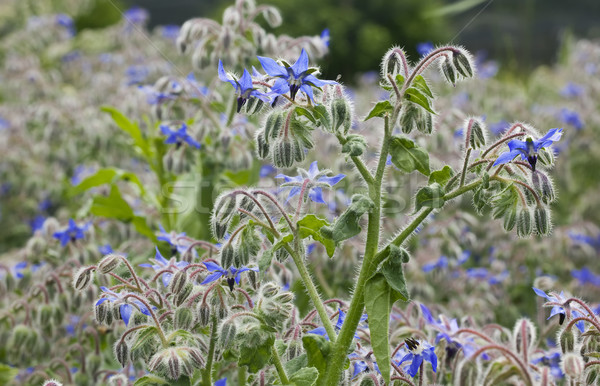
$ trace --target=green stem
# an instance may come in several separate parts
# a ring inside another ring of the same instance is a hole
[[[271,348],[272,356],[272,360],[277,370],[280,379],[282,384],[285,385],[290,383],[290,382],[285,372],[285,370],[281,361],[281,359],[274,343]]]
[[[465,156],[464,163],[460,179],[460,187],[464,186],[465,179],[467,170],[468,163],[472,149],[470,148],[468,148],[468,149]]]
[[[216,315],[212,315],[211,320],[211,333],[210,337],[209,350],[207,356],[207,360],[204,371],[202,377],[202,384],[205,386],[212,386],[212,368],[216,346],[216,342],[218,337],[217,331],[218,325],[218,320]]]
[[[238,386],[245,386],[246,384],[247,377],[246,370],[246,366],[240,366],[238,369]]]
[[[302,280],[322,322],[324,327],[331,342],[335,342],[337,336],[327,313],[324,305],[304,262],[304,258],[295,250],[290,245],[286,243],[284,247],[292,257],[293,260],[300,274]]]

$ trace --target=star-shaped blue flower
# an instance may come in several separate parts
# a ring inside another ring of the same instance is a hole
[[[308,67],[309,60],[306,51],[302,49],[300,56],[293,66],[284,66],[280,65],[274,60],[270,58],[258,56],[258,59],[266,73],[273,77],[278,78],[274,84],[271,90],[274,94],[282,95],[290,92],[291,99],[294,100],[298,91],[303,91],[314,103],[312,87],[321,87],[327,84],[335,84],[338,82],[327,80],[322,80],[318,79],[312,74],[315,70]]]
[[[340,331],[342,327],[346,317],[346,313],[340,308],[338,311],[338,319],[334,327],[335,331]],[[317,328],[309,331],[306,333],[310,333],[323,336],[329,341],[329,338],[324,327],[321,326]],[[361,325],[359,326],[366,328],[367,324],[365,323],[368,318],[368,314],[362,314],[360,321]],[[361,339],[355,332],[354,339]]]
[[[248,268],[244,266],[238,269],[232,266],[228,269],[224,269],[216,263],[210,262],[203,262],[208,271],[212,273],[205,278],[201,285],[207,284],[212,282],[224,276],[226,277],[229,288],[233,290],[234,283],[238,285],[240,281],[241,273],[248,271],[253,271],[257,272],[260,270],[256,267],[252,268]]]
[[[548,305],[552,305],[551,313],[547,320],[558,314],[559,316],[559,323],[561,326],[565,319],[571,317],[575,318],[583,316],[580,312],[571,308],[569,304],[565,304],[567,298],[562,290],[560,294],[552,293],[549,295],[540,289],[532,287],[535,293],[539,296],[544,298],[548,300]],[[583,333],[585,328],[583,321],[580,321],[575,324],[578,329]]]
[[[170,129],[168,125],[161,125],[160,127],[162,134],[166,135],[167,139],[163,142],[166,144],[176,144],[178,148],[184,143],[186,143],[198,149],[202,146],[187,133],[187,125],[184,123],[182,123],[181,127],[174,131]]]
[[[584,285],[588,283],[600,287],[600,276],[595,274],[586,267],[584,267],[580,270],[571,270],[571,274],[573,278],[578,279],[580,285]]]
[[[119,309],[121,318],[127,326],[130,319],[133,309],[134,304],[144,315],[151,316],[151,314],[147,307],[141,302],[139,300],[133,299],[132,301],[133,305],[128,303],[121,304]],[[107,288],[108,287],[100,286],[103,292],[102,297],[96,302],[96,306],[108,301],[115,303],[125,298],[125,296],[129,294],[128,292],[117,293]]]
[[[283,178],[284,180],[283,187],[291,186],[292,188],[288,196],[287,201],[300,193],[305,182],[308,180],[306,188],[308,192],[308,196],[313,202],[325,204],[322,189],[323,187],[330,188],[342,180],[346,176],[343,174],[338,174],[337,176],[327,177],[331,170],[326,169],[319,172],[317,161],[314,161],[310,166],[308,171],[298,168],[300,175],[291,177],[281,174],[278,175],[274,178]]]
[[[225,72],[221,59],[219,60],[218,71],[218,76],[221,81],[228,82],[235,88],[238,95],[237,104],[237,112],[239,113],[243,106],[250,97],[255,97],[266,103],[270,103],[270,97],[254,88],[252,78],[249,72],[245,68],[241,78],[237,80]]]
[[[144,263],[138,265],[141,267],[153,268],[155,272],[159,272],[165,269],[169,269],[178,271],[186,267],[190,263],[183,261],[176,262],[174,258],[172,258],[168,261],[164,258],[156,246],[156,251],[155,258],[150,260],[155,264]],[[169,284],[173,274],[169,272],[165,272],[162,276],[162,281],[164,286],[167,287]]]
[[[522,160],[528,160],[534,172],[537,159],[537,153],[543,148],[550,146],[561,138],[563,131],[563,129],[554,128],[541,138],[537,140],[534,140],[530,137],[525,140],[527,141],[513,140],[508,143],[509,151],[501,154],[494,163],[493,166],[504,164],[509,162],[519,155],[521,155]]]
[[[397,364],[399,367],[402,363],[410,361],[410,365],[405,367],[404,369],[411,377],[415,377],[420,367],[424,360],[431,363],[433,371],[436,372],[437,368],[437,357],[435,353],[435,347],[424,341],[419,341],[412,338],[405,339],[406,346],[409,351]]]
[[[56,232],[52,236],[60,241],[62,246],[65,246],[69,241],[74,242],[78,239],[82,239],[85,237],[85,233],[91,224],[92,223],[88,223],[81,227],[77,225],[73,219],[70,219],[68,227],[65,230]]]

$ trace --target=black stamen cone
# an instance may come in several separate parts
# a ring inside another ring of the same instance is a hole
[[[535,171],[536,161],[537,163],[537,156],[535,155],[531,155],[533,156],[528,156],[528,161],[532,167],[532,170]]]
[[[564,313],[560,313],[559,316],[559,325],[562,325],[564,323],[566,316]]]
[[[230,291],[234,291],[233,290],[235,283],[235,278],[227,278],[227,283],[230,289]]]
[[[295,97],[300,88],[298,85],[291,85],[290,88],[290,95],[293,101],[295,100]]]
[[[408,338],[406,339],[405,340],[406,345],[410,351],[414,350],[419,346],[419,342],[412,338]]]
[[[240,97],[237,98],[237,112],[238,114],[245,103],[246,103],[247,99],[240,96]]]

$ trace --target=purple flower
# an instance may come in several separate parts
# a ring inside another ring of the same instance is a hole
[[[548,131],[548,133],[538,140],[533,140],[530,136],[524,141],[516,140],[511,140],[508,144],[510,151],[501,154],[494,163],[493,166],[504,164],[509,162],[519,155],[521,155],[522,160],[528,160],[534,172],[537,159],[537,153],[543,148],[550,146],[561,138],[564,129],[555,128]]]
[[[202,146],[187,133],[187,125],[184,123],[182,123],[180,128],[174,131],[170,129],[168,125],[161,125],[160,127],[162,134],[166,135],[167,139],[163,142],[166,144],[176,144],[178,149],[183,143],[186,143],[193,147],[198,149]]]
[[[582,316],[582,313],[574,309],[572,309],[570,303],[566,303],[567,298],[562,290],[560,294],[553,292],[547,294],[543,291],[537,288],[533,287],[534,292],[539,296],[546,299],[548,301],[543,306],[552,306],[550,315],[547,320],[558,314],[559,316],[559,323],[561,326],[565,319],[571,317],[576,318]],[[585,328],[583,321],[580,321],[575,324],[578,329],[583,333]]]
[[[151,316],[151,314],[147,307],[141,302],[138,300],[134,299],[129,303],[125,303],[121,304],[119,308],[121,318],[127,326],[133,311],[133,306],[136,306],[139,310],[139,311],[148,316]],[[108,301],[115,303],[124,301],[125,296],[129,294],[128,292],[115,293],[115,292],[107,288],[108,287],[100,286],[103,292],[102,297],[95,304],[96,306]]]
[[[85,236],[85,231],[87,231],[91,224],[91,222],[86,223],[84,226],[78,226],[73,219],[70,219],[68,227],[65,230],[56,232],[53,235],[54,238],[58,239],[63,247],[70,241],[74,243],[78,239],[83,239]]]
[[[138,6],[134,6],[125,11],[123,15],[124,18],[127,22],[138,25],[146,23],[149,18],[149,12],[145,9]]]
[[[542,365],[549,366],[552,376],[558,379],[561,379],[565,376],[560,367],[561,357],[561,353],[556,351],[551,353],[548,353],[538,358],[532,360],[531,363],[537,365],[541,363]]]
[[[322,40],[326,47],[329,47],[330,41],[330,33],[329,28],[325,28],[321,33],[320,36],[321,40]]]
[[[572,277],[578,280],[580,285],[584,285],[588,283],[596,286],[600,286],[600,276],[595,274],[586,267],[584,267],[580,270],[572,270],[571,273]]]
[[[98,247],[98,251],[103,255],[107,255],[113,253],[114,253],[114,251],[110,244],[106,244]]]
[[[402,363],[410,361],[410,365],[405,367],[404,369],[411,377],[415,377],[420,367],[424,360],[431,363],[433,371],[436,372],[437,368],[437,357],[435,353],[435,347],[424,341],[419,341],[413,338],[409,338],[404,340],[409,351],[397,364],[399,367]]]
[[[252,78],[248,71],[245,68],[241,79],[236,79],[225,71],[221,60],[219,60],[218,71],[218,76],[221,81],[228,82],[235,88],[238,95],[237,102],[237,110],[238,114],[243,106],[250,97],[255,97],[266,103],[270,103],[270,97],[254,88]]]
[[[508,122],[509,121],[503,120],[498,121],[498,122],[490,124],[488,128],[493,134],[497,136],[501,134],[505,131],[510,127],[510,123]]]
[[[226,386],[227,384],[227,378],[223,378],[214,382],[214,386]]]
[[[165,93],[157,91],[154,87],[146,85],[141,85],[137,88],[146,95],[146,99],[147,103],[151,105],[160,104],[166,101],[176,99],[176,95],[169,93]]]
[[[584,91],[584,87],[580,85],[570,82],[568,82],[565,86],[560,92],[560,95],[567,98],[576,98],[582,95]]]
[[[327,84],[335,84],[338,82],[326,80],[319,80],[313,74],[315,69],[309,69],[308,65],[309,61],[306,51],[302,49],[300,56],[293,66],[288,65],[284,66],[280,65],[274,60],[270,58],[258,56],[258,59],[266,73],[273,77],[278,78],[271,89],[273,94],[282,95],[290,92],[291,99],[294,100],[298,91],[304,92],[313,103],[314,101],[312,87],[319,88]]]
[[[143,65],[132,65],[127,68],[125,72],[127,79],[127,85],[141,84],[145,81],[149,74],[149,71],[147,67]]]
[[[265,165],[264,165],[260,168],[259,175],[262,178],[266,177],[271,174],[276,172],[277,169],[273,166],[269,164]]]
[[[360,373],[365,372],[369,372],[372,368],[379,373],[381,373],[379,368],[376,362],[371,357],[373,353],[363,347],[360,347],[359,351],[351,353],[348,357],[353,365],[353,372],[352,379],[356,378]],[[370,363],[373,366],[369,366]]]
[[[440,269],[440,270],[444,269],[448,267],[448,259],[447,257],[442,255],[437,261],[427,264],[425,264],[422,268],[423,272],[429,272],[435,269]]]
[[[183,261],[176,261],[173,257],[168,261],[163,257],[157,247],[155,247],[156,251],[155,258],[150,260],[155,264],[142,263],[144,264],[139,264],[140,267],[153,268],[155,272],[159,272],[166,269],[170,269],[176,271],[178,271],[186,267],[190,263]],[[162,281],[164,286],[167,287],[174,273],[166,272],[162,276]]]
[[[580,130],[584,127],[584,124],[577,112],[570,110],[566,108],[562,108],[559,113],[559,119],[564,123],[573,126],[575,129]]]
[[[346,313],[340,308],[338,311],[338,319],[335,325],[334,324],[334,329],[337,331],[341,330],[346,317]],[[324,336],[329,341],[325,328],[321,326],[315,329],[308,331],[308,333]],[[362,327],[366,329],[367,325],[366,322],[368,318],[368,314],[362,314],[360,321],[362,323]],[[355,333],[354,338],[357,339],[361,338]]]
[[[74,36],[75,34],[75,26],[72,18],[69,16],[65,14],[58,14],[54,16],[57,24],[63,27],[68,31],[70,36]]]
[[[422,42],[417,44],[416,49],[418,53],[421,57],[428,55],[430,52],[434,50],[434,46],[432,42],[430,41],[426,41],[428,42]]]
[[[232,292],[234,284],[239,285],[241,273],[248,271],[258,272],[260,270],[256,267],[252,268],[248,268],[244,266],[238,269],[232,266],[228,269],[224,269],[216,263],[210,262],[202,262],[211,274],[207,276],[201,284],[202,285],[210,283],[224,276],[227,280],[228,286]]]
[[[281,174],[278,175],[274,178],[282,178],[285,180],[281,187],[292,187],[287,199],[288,200],[297,195],[301,192],[302,186],[306,183],[306,189],[308,193],[308,196],[313,202],[325,204],[326,203],[323,197],[322,187],[329,188],[335,185],[345,177],[344,173],[336,175],[338,176],[328,177],[327,176],[331,171],[327,169],[319,171],[316,160],[310,166],[308,171],[298,168],[300,175],[292,177]]]

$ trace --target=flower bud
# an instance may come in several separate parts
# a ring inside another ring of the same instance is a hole
[[[93,270],[88,267],[81,267],[76,273],[73,277],[73,281],[72,284],[75,290],[84,291],[88,288],[91,283],[91,277]]]
[[[276,140],[284,124],[284,113],[281,109],[276,109],[271,112],[267,118],[265,122],[264,131],[264,139],[267,144],[271,142],[271,140]]]
[[[230,244],[232,243],[227,242],[222,247],[220,251],[220,256],[221,266],[227,269],[232,266],[234,265],[235,252],[234,247]]]
[[[549,234],[551,228],[551,224],[549,218],[548,212],[546,208],[539,206],[535,208],[534,213],[535,224],[537,233],[541,235],[545,235]]]
[[[538,151],[538,156],[537,160],[544,165],[549,166],[554,164],[554,150],[551,148],[543,148]]]
[[[222,240],[226,233],[229,221],[230,221],[237,211],[237,201],[236,197],[230,194],[221,195],[216,201],[211,222],[213,233],[218,240]]]
[[[517,205],[510,205],[512,206],[508,207],[503,217],[503,226],[506,231],[511,231],[514,227],[516,225],[517,219]]]
[[[471,62],[470,54],[467,53],[462,51],[453,51],[452,56],[453,63],[455,67],[459,74],[466,78],[467,77],[473,77],[473,66]]]
[[[172,293],[176,295],[180,293],[184,288],[188,282],[188,278],[187,273],[185,270],[180,270],[174,275],[173,276],[169,284],[169,289]]]
[[[433,131],[433,115],[425,110],[421,109],[419,116],[419,120],[417,122],[416,126],[419,132],[423,133],[424,134],[431,134]]]
[[[303,350],[301,341],[297,339],[294,339],[290,341],[286,351],[287,361],[291,360],[301,355]]]
[[[286,292],[288,291],[279,293],[273,297],[273,301],[284,304],[289,303],[290,303],[294,300],[295,296],[292,292]]]
[[[86,362],[87,367],[89,368],[89,372],[92,374],[96,373],[100,368],[102,364],[102,357],[93,353],[87,355]]]
[[[175,299],[175,304],[176,306],[180,306],[188,297],[191,293],[194,287],[195,286],[191,283],[186,283],[180,291],[176,296]]]
[[[24,325],[20,324],[12,329],[11,346],[15,349],[19,349],[26,343],[29,338],[30,332],[30,328]]]
[[[398,74],[401,74],[403,71],[403,64],[401,56],[405,56],[403,51],[398,47],[392,47],[384,56],[381,64],[382,76],[386,82],[388,81],[387,76],[388,74],[394,77]]]
[[[272,159],[274,166],[278,168],[289,168],[293,166],[295,159],[295,145],[293,140],[289,137],[285,137],[278,140],[274,143]]]
[[[554,201],[555,199],[554,189],[553,188],[552,183],[547,175],[537,170],[532,173],[532,185],[541,196],[543,202],[548,204]]]
[[[270,6],[266,6],[268,7],[265,7],[262,14],[265,19],[269,25],[270,27],[275,28],[281,25],[282,21],[282,18],[280,13],[278,9],[274,7]]]
[[[94,307],[95,319],[97,323],[102,324],[103,324],[109,313],[111,314],[111,321],[112,323],[112,312],[109,305],[107,301],[104,301]],[[110,324],[111,323],[106,323],[106,324]]]
[[[274,296],[279,292],[280,288],[276,283],[272,282],[267,282],[267,283],[263,285],[261,289],[263,297],[270,298]]]
[[[174,318],[174,328],[176,329],[189,330],[193,325],[193,314],[191,310],[187,307],[180,307],[175,311]]]
[[[440,69],[446,80],[454,86],[456,82],[456,71],[453,66],[451,62],[445,57],[441,60],[440,65]]]
[[[265,104],[264,103],[261,99],[252,97],[247,100],[245,106],[245,110],[248,115],[252,115],[258,113],[262,108]]]
[[[372,377],[370,376],[363,376],[359,384],[359,386],[376,386],[376,384]]]
[[[404,133],[408,134],[417,128],[417,122],[419,121],[421,113],[420,109],[418,105],[412,102],[405,102],[400,116],[399,123],[403,132]]]
[[[286,249],[284,248],[280,248],[275,252],[275,256],[276,258],[279,262],[283,262],[290,256]],[[320,230],[322,231],[325,227],[324,227]]]
[[[251,270],[249,271],[247,271],[247,275],[246,276],[248,279],[252,288],[255,290],[257,290],[259,286],[258,277],[258,272]]]
[[[532,230],[532,223],[531,214],[528,208],[524,208],[518,213],[517,226],[517,235],[522,238],[527,237],[531,234]]]
[[[119,339],[115,345],[115,356],[122,367],[125,367],[127,364],[129,356],[129,348],[127,344],[124,340],[120,339]]]
[[[361,156],[365,151],[367,146],[367,142],[363,136],[355,134],[352,134],[347,137],[345,142],[342,147],[342,153],[346,153],[350,156]]]
[[[563,372],[570,378],[575,379],[579,379],[583,375],[585,367],[584,361],[581,355],[574,353],[569,352],[563,355],[561,366],[562,364]]]
[[[559,337],[559,341],[561,350],[563,354],[565,354],[573,351],[574,350],[575,342],[575,338],[574,334],[573,329],[565,329],[560,333]]]
[[[342,97],[338,97],[333,99],[331,106],[332,127],[333,131],[341,135],[347,135],[350,128],[352,119],[351,114],[352,109],[349,102],[346,98]]]
[[[102,259],[98,265],[98,271],[103,274],[107,274],[117,268],[118,266],[121,262],[121,256],[116,254],[108,254]]]
[[[168,371],[167,373],[167,377],[172,380],[176,380],[180,377],[181,373],[181,362],[179,356],[173,351],[171,351],[171,352],[166,361],[167,361],[167,367]]]
[[[211,311],[210,307],[207,303],[203,302],[198,305],[197,309],[197,313],[198,321],[202,326],[206,326],[208,325],[210,321]]]
[[[43,386],[63,386],[63,384],[56,380],[52,379],[44,382]]]
[[[484,132],[485,128],[483,122],[476,118],[472,118],[467,124],[471,123],[471,129],[470,133],[469,142],[471,148],[476,149],[485,146],[486,140]]]
[[[586,385],[594,385],[598,383],[596,383],[600,378],[599,379],[600,372],[600,365],[596,364],[595,365],[591,365],[587,370],[586,379]]]
[[[227,348],[232,345],[236,335],[236,327],[234,321],[226,321],[221,327],[220,340],[222,347]]]
[[[54,310],[52,306],[46,304],[41,307],[39,311],[40,325],[43,326],[47,326],[51,324],[51,320],[54,314]]]
[[[264,159],[269,155],[270,147],[268,143],[265,138],[264,133],[263,131],[258,131],[257,136],[256,134],[257,154],[260,159]]]
[[[515,352],[521,354],[524,350],[529,354],[535,348],[536,342],[536,330],[534,325],[529,319],[523,318],[516,322],[513,332],[513,345]]]
[[[303,162],[306,157],[306,152],[297,139],[295,139],[293,148],[294,160],[295,161],[299,163]]]

